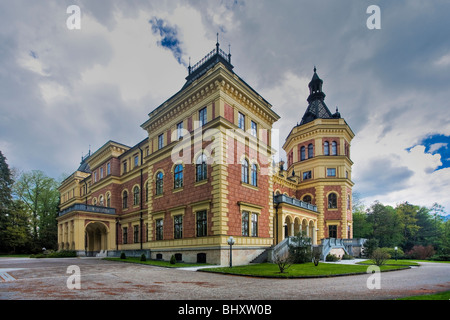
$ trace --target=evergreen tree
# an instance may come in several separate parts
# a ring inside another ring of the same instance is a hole
[[[7,246],[4,238],[7,225],[7,221],[11,210],[12,200],[12,189],[13,181],[10,169],[2,152],[0,150],[0,251],[5,250]]]
[[[29,215],[23,202],[19,200],[14,200],[11,209],[5,224],[5,228],[2,233],[2,239],[4,242],[5,248],[7,252],[19,253],[20,252],[28,252],[31,244],[31,235],[29,231],[29,226],[28,221]]]

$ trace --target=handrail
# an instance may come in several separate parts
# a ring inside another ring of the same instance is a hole
[[[282,203],[280,202],[287,203],[292,204],[292,205],[306,209],[316,212],[318,212],[317,207],[317,206],[311,204],[282,194],[278,195],[274,195],[274,202],[277,203]]]
[[[61,216],[73,211],[82,211],[98,213],[111,214],[115,214],[116,212],[115,208],[104,207],[91,205],[81,204],[74,204],[74,205],[59,212],[59,216]]]

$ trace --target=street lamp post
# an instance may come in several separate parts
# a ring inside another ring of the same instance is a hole
[[[230,268],[232,268],[232,246],[235,242],[235,241],[232,236],[230,236],[227,242],[230,246]]]
[[[398,247],[397,246],[393,249],[395,249],[395,259],[397,262],[397,257]]]

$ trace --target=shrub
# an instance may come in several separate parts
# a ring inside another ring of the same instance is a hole
[[[407,256],[408,256],[413,259],[417,259],[424,260],[428,259],[434,255],[435,253],[435,249],[434,251],[433,246],[429,245],[425,247],[421,245],[415,245],[408,253],[407,251]]]
[[[274,256],[274,263],[278,266],[280,273],[284,273],[291,265],[292,260],[290,256],[291,255],[288,255],[282,256],[278,254]]]
[[[326,261],[332,262],[340,260],[338,259],[340,258],[336,256],[336,255],[329,253],[326,257]]]
[[[176,260],[175,255],[172,255],[170,259],[170,264],[176,264]]]
[[[345,253],[342,257],[343,260],[350,260],[354,259],[354,257],[350,255]]]
[[[74,250],[60,250],[62,251],[52,252],[42,253],[34,254],[29,257],[33,258],[60,258],[73,257],[77,257],[76,251]]]
[[[385,247],[380,249],[382,250],[382,251],[390,255],[391,259],[392,258],[398,257],[396,258],[400,259],[404,258],[404,253],[402,249],[400,248],[397,249],[397,253],[395,249],[396,248],[389,248]]]
[[[126,254],[123,252],[121,252],[120,259],[126,259]]]
[[[144,254],[142,254],[140,258],[140,261],[146,261],[147,259],[146,260],[146,255]]]
[[[295,264],[302,263],[310,262],[312,258],[311,242],[311,238],[304,236],[304,233],[298,233],[292,240],[293,244],[289,244],[289,254],[291,262]]]
[[[315,266],[318,266],[320,259],[321,254],[322,252],[321,247],[317,246],[314,246],[312,252],[312,259]]]
[[[441,261],[450,261],[450,254],[437,254],[439,255],[435,255],[430,258],[430,260]]]
[[[390,255],[381,249],[379,248],[373,251],[371,258],[375,265],[376,264],[377,266],[381,266],[385,264],[386,260],[390,259]]]
[[[376,239],[370,239],[366,241],[363,246],[363,250],[362,255],[365,257],[370,258],[375,249],[378,248],[378,240]]]

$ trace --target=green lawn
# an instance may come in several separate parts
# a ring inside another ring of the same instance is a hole
[[[407,260],[400,260],[390,259],[385,262],[385,265],[407,266],[419,266],[419,264],[417,261]],[[357,263],[357,264],[364,265],[370,265],[375,263],[373,261],[369,259],[369,260],[362,261]]]
[[[450,291],[446,291],[440,293],[423,295],[406,297],[397,299],[398,300],[446,300],[446,301],[450,300]]]
[[[316,267],[313,263],[297,264],[291,265],[284,273],[280,273],[277,264],[264,263],[259,264],[230,267],[226,267],[206,268],[199,271],[240,275],[266,277],[288,278],[305,277],[323,277],[356,274],[365,274],[367,271],[367,266],[363,265],[343,265],[337,264],[321,263]],[[381,271],[395,270],[409,268],[405,266],[382,266]]]
[[[104,258],[103,260],[122,262],[135,263],[150,265],[158,266],[175,268],[188,267],[202,266],[206,266],[209,264],[201,263],[195,263],[197,264],[189,263],[180,263],[170,264],[170,261],[152,260],[140,261],[140,257],[127,257],[126,259],[114,258]]]

